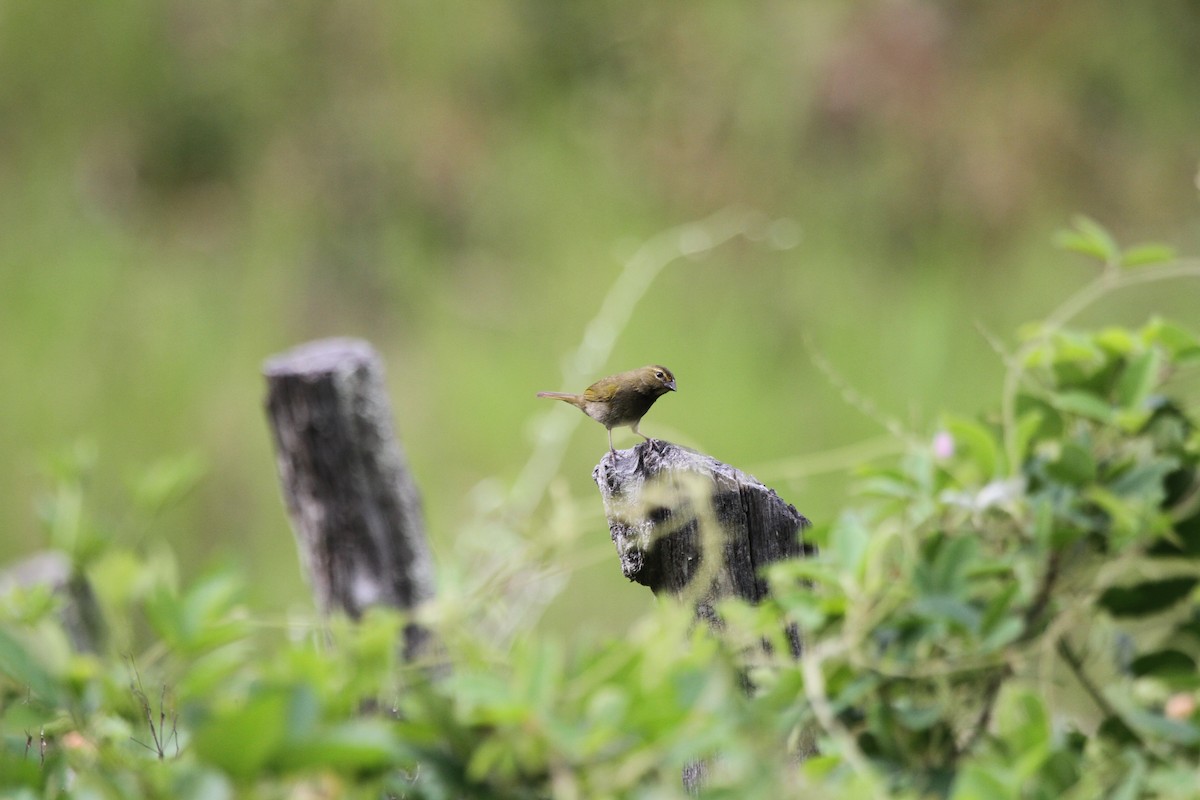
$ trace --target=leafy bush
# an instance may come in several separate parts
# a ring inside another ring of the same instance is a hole
[[[693,625],[689,611],[666,603],[615,641],[566,646],[550,637],[491,635],[477,622],[505,600],[495,592],[446,592],[421,618],[439,634],[443,649],[426,663],[402,664],[395,649],[402,615],[379,609],[358,622],[265,621],[248,612],[238,575],[219,570],[181,590],[168,552],[123,550],[101,535],[82,504],[89,454],[61,461],[46,515],[54,541],[93,589],[107,627],[94,636],[95,652],[72,645],[64,614],[79,596],[36,585],[6,593],[0,630],[0,788],[6,796],[152,797],[339,796],[428,798],[667,797],[682,795],[681,770],[702,763],[705,797],[838,797],[1061,798],[1193,796],[1200,753],[1200,604],[1200,435],[1189,417],[1185,368],[1200,359],[1200,340],[1181,327],[1156,318],[1137,330],[1074,331],[1066,327],[1075,314],[1104,294],[1147,280],[1200,275],[1195,266],[1177,262],[1142,267],[1170,255],[1152,247],[1121,251],[1098,226],[1083,220],[1061,243],[1102,261],[1102,274],[1004,354],[1007,378],[996,415],[979,420],[948,416],[932,442],[914,442],[894,467],[864,471],[859,504],[816,532],[821,555],[770,567],[773,598],[756,608],[727,600],[721,634]],[[195,463],[182,461],[138,483],[153,508],[178,495],[196,475]],[[801,630],[808,645],[798,660],[787,656],[787,626]]]

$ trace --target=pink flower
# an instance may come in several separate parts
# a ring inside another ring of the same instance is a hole
[[[1176,720],[1181,720],[1190,718],[1196,710],[1197,704],[1196,698],[1192,695],[1187,693],[1177,693],[1170,696],[1167,700],[1164,707],[1164,713],[1166,717]]]
[[[955,442],[952,434],[946,431],[940,431],[935,434],[932,443],[932,450],[935,458],[939,460],[946,460],[954,456],[955,450]]]

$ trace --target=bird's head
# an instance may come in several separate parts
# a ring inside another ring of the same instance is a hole
[[[660,365],[650,365],[640,369],[642,383],[657,396],[677,390],[675,378],[669,369]]]

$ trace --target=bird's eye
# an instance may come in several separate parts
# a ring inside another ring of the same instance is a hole
[[[655,375],[660,380],[664,378],[664,374],[660,371],[656,371]]]

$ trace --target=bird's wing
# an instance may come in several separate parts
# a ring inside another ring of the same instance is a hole
[[[619,385],[616,381],[606,380],[601,380],[588,387],[583,393],[584,400],[590,402],[604,402],[611,401],[615,394]]]

